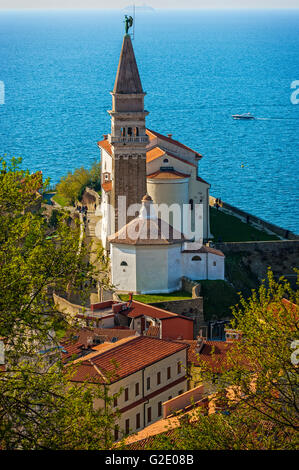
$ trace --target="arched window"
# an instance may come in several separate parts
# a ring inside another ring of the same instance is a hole
[[[201,257],[197,255],[192,257],[192,261],[201,261]]]
[[[132,128],[130,127],[128,127],[128,132],[127,130],[128,136],[132,136]]]
[[[168,163],[169,161],[166,157],[163,161],[163,163]]]
[[[139,129],[140,128],[136,127],[134,129],[134,134],[136,137],[139,136]]]
[[[126,130],[123,126],[121,129],[121,136],[124,137],[125,137],[126,133]]]
[[[126,261],[122,261],[120,265],[121,266],[128,266],[127,262]]]

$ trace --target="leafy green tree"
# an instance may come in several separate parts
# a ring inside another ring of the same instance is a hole
[[[0,336],[5,345],[5,365],[0,366],[0,445],[2,449],[35,449],[39,448],[58,449],[75,449],[106,448],[111,445],[111,436],[107,430],[113,427],[115,414],[111,412],[107,390],[101,385],[71,386],[69,381],[72,368],[65,368],[60,360],[56,331],[62,331],[77,324],[75,319],[56,310],[53,300],[53,292],[64,294],[68,290],[80,293],[80,287],[92,276],[96,276],[96,271],[92,264],[86,262],[89,248],[84,241],[80,248],[80,222],[69,225],[69,216],[61,212],[55,219],[54,232],[41,212],[35,209],[36,192],[43,189],[42,178],[20,169],[21,159],[13,159],[9,164],[0,157]],[[48,353],[41,354],[41,350],[51,351],[57,349],[58,355],[53,365],[48,363]],[[95,410],[92,405],[94,400],[100,396],[106,404],[104,410]]]
[[[81,199],[85,189],[88,186],[97,191],[99,191],[101,187],[101,163],[95,161],[92,166],[89,170],[82,167],[77,169],[73,172],[69,172],[65,177],[63,177],[56,187],[57,193],[65,198],[71,205],[77,200]]]
[[[299,313],[298,306],[298,291],[293,291],[287,281],[282,278],[277,283],[269,269],[267,283],[263,282],[258,292],[253,291],[252,297],[247,300],[241,297],[238,309],[233,310],[234,318],[233,327],[242,332],[242,340],[236,341],[229,351],[218,378],[217,393],[215,397],[221,406],[217,413],[204,416],[200,410],[195,411],[192,418],[185,415],[180,416],[181,426],[175,430],[157,437],[148,448],[157,449],[165,448],[184,449],[293,449],[298,447],[299,415],[298,410],[298,347],[299,343],[298,326]],[[207,363],[200,360],[200,354],[197,359],[201,362],[201,377],[203,382],[210,383],[215,379],[215,373]]]

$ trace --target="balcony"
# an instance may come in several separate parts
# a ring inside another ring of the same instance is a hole
[[[147,135],[143,136],[112,136],[110,133],[108,136],[108,142],[109,140],[110,144],[119,143],[125,143],[123,144],[130,143],[134,143],[147,144],[149,140]]]

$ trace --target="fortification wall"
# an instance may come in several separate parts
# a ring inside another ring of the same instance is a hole
[[[299,240],[299,235],[296,234],[288,230],[266,221],[247,212],[229,204],[223,201],[222,200],[220,206],[227,211],[233,215],[236,216],[246,223],[250,223],[263,230],[269,231],[285,239],[292,240]],[[209,200],[210,206],[214,206],[216,203],[216,198],[210,195]]]

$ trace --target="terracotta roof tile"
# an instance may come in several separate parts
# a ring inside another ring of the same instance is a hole
[[[107,192],[108,192],[112,190],[112,181],[107,181],[109,182],[104,182],[102,183],[102,187],[106,193]]]
[[[146,367],[188,347],[186,344],[158,339],[145,336],[139,336],[121,345],[115,344],[115,347],[107,351],[100,352],[89,360],[82,360],[76,373],[73,377],[71,381],[83,381],[88,378],[92,381],[97,380],[104,381],[104,376],[115,373],[116,375],[110,380],[113,382],[132,374]],[[118,366],[115,368],[115,363]]]
[[[225,365],[226,361],[226,355],[229,350],[233,347],[234,343],[230,342],[220,341],[210,341],[204,340],[199,353],[197,350],[197,341],[195,340],[190,341],[183,340],[179,341],[184,343],[189,344],[188,355],[188,362],[193,364],[196,366],[200,366],[202,360],[208,364],[212,367],[215,372],[220,372]]]
[[[150,141],[157,137],[158,138],[166,141],[184,149],[189,150],[189,151],[194,153],[197,157],[202,158],[202,155],[183,144],[182,143],[171,138],[163,135],[155,131],[148,129],[147,128],[146,132],[149,137]]]
[[[107,151],[109,155],[112,155],[112,148],[110,142],[109,143],[108,139],[103,139],[105,140],[100,141],[97,143],[99,147]]]
[[[183,234],[175,229],[165,221],[159,218],[155,219],[145,219],[137,217],[123,227],[116,233],[107,238],[112,243],[136,245],[169,245],[179,243],[183,243],[185,239]]]
[[[158,145],[150,150],[146,153],[146,162],[149,163],[152,161],[165,155],[166,157],[169,156],[185,163],[194,167],[196,167],[196,165],[186,160],[181,157],[179,157],[168,151],[167,152],[159,147]]]
[[[147,175],[147,178],[152,179],[175,179],[173,180],[180,179],[190,178],[190,175],[178,172],[179,171],[169,169],[169,170],[158,171],[149,175]]]
[[[154,147],[153,149],[149,150],[146,154],[146,162],[149,163],[157,158],[161,157],[161,156],[165,155],[165,151],[163,150],[159,147]]]
[[[133,300],[131,306],[129,310],[128,317],[132,318],[136,318],[144,315],[152,318],[161,319],[181,318],[185,320],[194,321],[191,319],[165,310],[152,305],[150,305],[137,301]]]
[[[224,257],[225,256],[223,252],[214,248],[204,245],[200,248],[195,250],[191,250],[187,249],[183,250],[183,253],[209,253]]]

